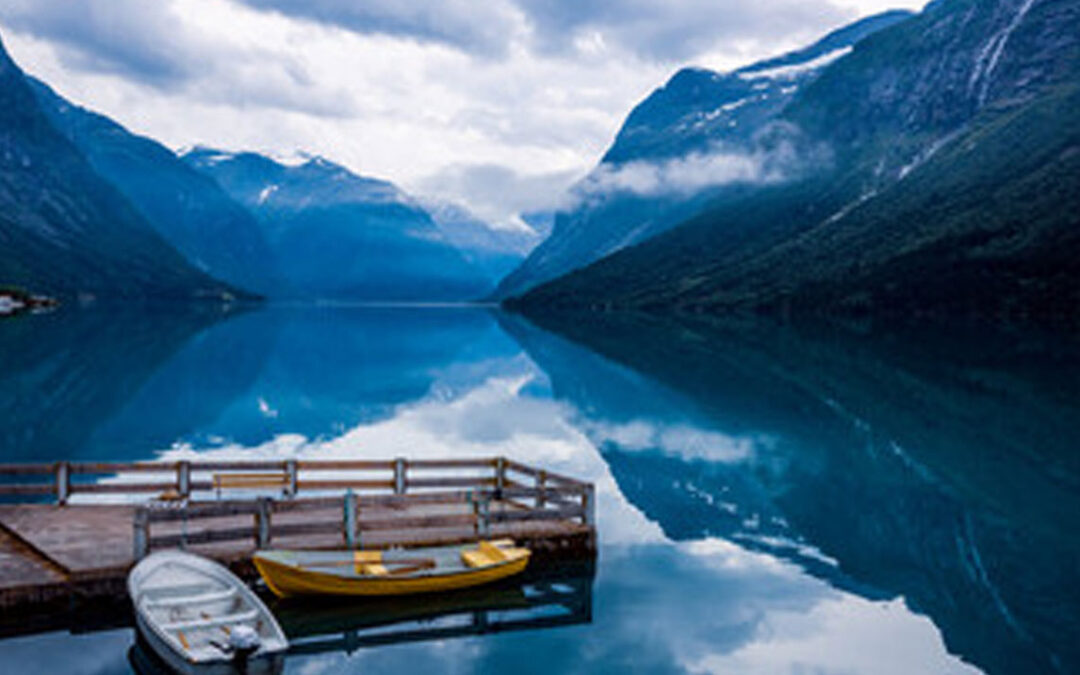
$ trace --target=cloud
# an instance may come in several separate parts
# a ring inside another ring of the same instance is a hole
[[[445,44],[468,52],[502,55],[522,27],[520,17],[509,3],[495,0],[478,3],[471,0],[420,0],[412,2],[397,0],[369,0],[362,2],[347,0],[241,0],[251,7],[329,24],[364,34],[380,34]]]
[[[668,63],[692,58],[730,40],[768,42],[794,35],[808,36],[822,26],[839,23],[854,16],[854,10],[826,0],[767,0],[761,3],[738,0],[492,0],[479,3],[462,0],[419,0],[412,2],[386,0],[358,3],[353,0],[240,0],[251,7],[332,25],[363,34],[382,34],[447,45],[477,56],[500,58],[515,47],[552,54],[595,55],[613,51]]]
[[[579,202],[602,199],[612,194],[631,194],[649,197],[690,196],[715,187],[737,183],[774,184],[785,182],[829,161],[828,149],[808,143],[794,126],[777,122],[758,133],[748,147],[716,145],[705,151],[695,151],[683,156],[659,161],[634,161],[617,164],[603,164],[572,190]]]
[[[417,182],[415,189],[434,198],[459,201],[480,218],[495,225],[520,226],[520,214],[556,210],[569,205],[568,189],[579,176],[577,171],[559,171],[535,174],[523,174],[506,167],[494,164],[453,164]]]
[[[300,55],[275,49],[249,34],[224,35],[208,29],[215,20],[219,31],[237,25],[233,9],[225,3],[212,4],[206,0],[156,0],[150,3],[137,0],[9,0],[0,7],[0,20],[11,29],[54,44],[61,65],[71,71],[119,78],[125,81],[211,103],[222,103],[245,108],[266,108],[290,110],[318,116],[344,117],[352,112],[354,104],[346,89],[321,86]],[[263,22],[262,29],[273,29],[272,22]]]

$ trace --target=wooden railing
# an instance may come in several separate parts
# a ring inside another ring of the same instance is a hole
[[[421,490],[460,488],[507,490],[510,499],[535,498],[541,507],[550,496],[557,503],[564,500],[558,495],[543,492],[544,487],[585,489],[590,486],[578,480],[500,457],[421,460],[321,460],[170,462],[57,462],[45,464],[0,464],[0,499],[7,501],[50,496],[63,506],[75,495],[109,495],[180,500],[219,499],[231,490],[276,488],[286,500],[307,493],[341,492],[346,490],[383,492],[400,495]],[[539,488],[540,493],[518,494],[514,489]],[[109,476],[123,476],[124,480],[102,481]],[[142,481],[130,479],[132,474],[148,478]]]
[[[595,490],[591,484],[501,457],[479,459],[278,461],[95,463],[62,462],[36,465],[0,465],[0,481],[36,476],[40,482],[0,482],[0,498],[52,497],[63,506],[74,496],[106,494],[140,498],[134,517],[134,553],[137,560],[153,549],[246,540],[258,548],[267,548],[276,537],[340,534],[344,546],[360,548],[373,533],[390,530],[426,531],[447,528],[470,531],[478,538],[494,536],[511,524],[532,521],[577,521],[590,526],[595,524]],[[298,519],[285,514],[310,512],[311,516]],[[234,491],[248,492],[247,499],[237,499]],[[123,479],[104,482],[99,479],[112,475]],[[269,488],[276,492],[273,498],[264,493]]]

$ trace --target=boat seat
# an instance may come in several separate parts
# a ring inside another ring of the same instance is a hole
[[[518,558],[525,549],[511,548],[514,542],[510,540],[498,540],[493,542],[481,541],[476,549],[463,550],[461,554],[463,563],[470,568],[478,568],[490,566]]]
[[[238,591],[234,588],[229,588],[221,591],[204,593],[195,595],[181,596],[172,596],[159,599],[145,601],[144,606],[151,609],[158,608],[164,608],[202,604],[220,601],[227,600],[237,595]]]
[[[385,576],[388,574],[388,570],[383,564],[375,563],[358,565],[358,573],[362,575],[375,576]]]
[[[251,621],[258,617],[258,612],[254,608],[243,612],[206,619],[202,618],[164,624],[160,625],[163,631],[178,631],[202,628],[209,628]]]

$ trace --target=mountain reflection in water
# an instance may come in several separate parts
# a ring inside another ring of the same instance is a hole
[[[474,309],[272,307],[247,312],[123,313],[72,310],[0,323],[0,411],[8,421],[1,447],[4,461],[199,457],[348,457],[506,455],[590,479],[598,484],[601,551],[589,600],[590,620],[522,632],[453,630],[437,639],[364,649],[336,649],[362,633],[365,617],[345,616],[329,651],[291,656],[287,672],[391,672],[404,667],[437,671],[450,659],[466,672],[618,672],[772,672],[796,667],[863,672],[1075,672],[1080,669],[1080,581],[1080,458],[1074,421],[1080,418],[1080,351],[1073,339],[1031,329],[927,326],[877,329],[614,315],[520,317]],[[0,641],[0,655],[41,673],[68,655],[102,667],[77,672],[126,672],[128,662],[110,637],[95,647],[82,638],[53,633]]]

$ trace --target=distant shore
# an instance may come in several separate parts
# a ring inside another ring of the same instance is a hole
[[[28,311],[32,312],[52,309],[60,305],[59,300],[47,296],[34,294],[24,289],[15,287],[0,287],[0,317],[13,315]]]

